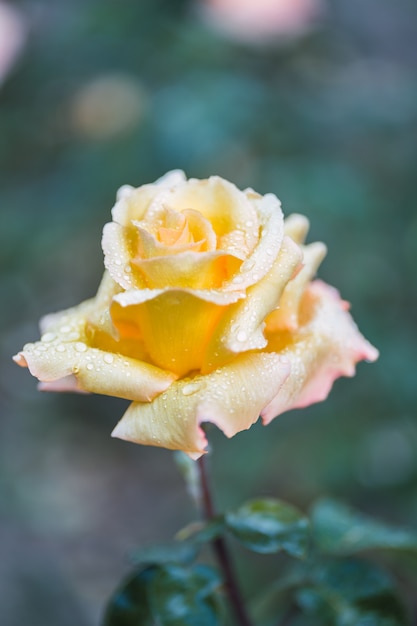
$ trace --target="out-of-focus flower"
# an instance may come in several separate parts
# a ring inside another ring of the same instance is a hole
[[[26,26],[20,12],[7,3],[0,2],[0,85],[4,80],[18,57],[23,47],[26,36]]]
[[[134,77],[120,74],[110,74],[96,78],[79,89],[72,100],[70,112],[74,129],[81,135],[94,139],[105,139],[122,134],[132,129],[139,121],[146,106],[146,97],[143,89]]]
[[[175,170],[155,183],[138,188],[122,187],[112,213],[113,221],[104,227],[103,242],[106,270],[96,297],[72,309],[45,317],[42,323],[42,341],[28,345],[14,358],[19,365],[27,366],[45,390],[92,391],[133,400],[113,434],[126,440],[183,450],[196,458],[204,452],[207,442],[200,423],[213,422],[229,437],[251,426],[261,415],[265,424],[284,411],[323,400],[338,376],[352,376],[359,359],[376,360],[378,352],[362,337],[335,289],[319,281],[310,282],[326,251],[322,243],[303,245],[309,222],[301,215],[292,215],[284,221],[279,201],[272,193],[262,196],[250,189],[242,192],[219,176],[206,180],[186,179],[183,173]]]
[[[217,29],[237,39],[249,42],[256,42],[281,38],[289,38],[300,35],[309,30],[322,11],[322,5],[321,0],[203,0],[201,7],[203,17]]]

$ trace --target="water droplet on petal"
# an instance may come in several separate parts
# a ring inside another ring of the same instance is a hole
[[[247,339],[247,333],[244,331],[242,330],[238,332],[237,337],[237,341],[241,342],[245,342]]]
[[[87,349],[87,347],[85,343],[81,342],[77,342],[75,345],[75,347],[76,351],[81,353],[86,351]]]
[[[109,364],[113,363],[114,359],[113,355],[109,354],[105,354],[103,359],[105,363]]]
[[[42,341],[48,343],[53,341],[56,337],[55,333],[47,332],[41,338]]]
[[[66,351],[66,347],[62,344],[59,344],[56,348],[57,352],[61,352],[61,353]]]
[[[188,396],[189,396],[197,392],[201,389],[201,382],[192,382],[185,384],[182,390],[183,395]]]

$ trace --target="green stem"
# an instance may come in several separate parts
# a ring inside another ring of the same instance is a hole
[[[218,537],[212,541],[212,546],[219,566],[223,573],[226,592],[237,621],[238,626],[252,626],[251,622],[247,614],[236,579],[227,547],[223,537]],[[206,467],[204,454],[198,461],[200,483],[201,487],[201,492],[202,510],[204,518],[209,521],[215,517],[215,512]]]

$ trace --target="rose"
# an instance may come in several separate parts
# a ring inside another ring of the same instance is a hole
[[[72,309],[45,317],[40,325],[44,333],[40,342],[28,345],[14,358],[19,365],[27,366],[45,390],[97,392],[133,400],[112,435],[135,442],[182,450],[196,458],[204,452],[207,442],[200,424],[206,420],[215,424],[229,437],[251,426],[261,414],[264,424],[284,411],[323,400],[338,376],[353,376],[356,361],[377,359],[377,351],[361,336],[336,290],[319,281],[310,282],[326,251],[322,243],[302,245],[309,225],[306,218],[295,214],[284,220],[278,199],[272,193],[262,196],[249,189],[242,191],[220,177],[212,177],[207,180],[186,179],[183,173],[175,170],[155,183],[137,188],[122,187],[112,212],[113,221],[105,226],[103,236],[105,273],[96,297]]]
[[[250,43],[256,43],[284,37],[298,36],[309,30],[316,19],[322,12],[323,8],[321,0],[256,0],[201,0],[200,5],[202,17],[220,31],[237,39]]]

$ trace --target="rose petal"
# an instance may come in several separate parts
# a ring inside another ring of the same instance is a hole
[[[173,189],[167,202],[169,206],[180,211],[184,209],[192,209],[199,212],[210,222],[217,237],[221,237],[234,230],[239,229],[246,234],[246,244],[251,251],[255,246],[258,238],[258,217],[255,209],[244,193],[231,183],[217,176],[213,176],[205,180],[190,179],[186,182],[178,185]]]
[[[374,361],[378,356],[378,352],[359,332],[356,325],[346,309],[345,302],[341,300],[337,291],[321,281],[314,281],[305,292],[301,306],[302,324],[297,332],[275,332],[269,336],[268,349],[276,352],[288,358],[291,369],[289,377],[276,396],[261,412],[265,424],[269,423],[274,417],[290,409],[303,407],[325,399],[329,392],[335,379],[341,376],[353,376],[355,372],[355,364],[363,359]]]
[[[148,287],[153,288],[176,287],[198,289],[219,289],[222,285],[232,274],[237,272],[241,264],[241,260],[230,254],[226,254],[222,251],[204,252],[185,252],[168,257],[157,257],[150,259],[138,259],[131,263],[141,272]]]
[[[223,364],[232,358],[234,354],[245,351],[264,348],[267,343],[263,331],[265,326],[264,321],[269,312],[278,306],[281,294],[302,259],[302,253],[300,249],[289,237],[285,238],[280,251],[270,272],[258,283],[247,290],[247,295],[245,299],[229,307],[221,320],[217,325],[212,336],[202,368],[203,373],[209,372]]]
[[[47,317],[43,324],[47,329],[39,342],[28,344],[13,358],[20,366],[29,368],[30,372],[43,383],[54,383],[56,389],[60,384],[66,389],[72,375],[77,378],[77,389],[134,400],[148,400],[167,388],[176,377],[170,372],[165,372],[154,366],[118,353],[97,348],[90,344],[88,335],[89,325],[88,319],[100,314],[103,305],[107,311],[109,306],[108,299],[114,291],[114,284],[106,273],[103,279],[96,298],[87,301],[74,308]],[[116,341],[109,334],[108,343]],[[114,346],[120,348],[124,345],[119,342]],[[100,348],[106,347],[104,342]]]
[[[84,342],[66,343],[40,341],[33,344],[27,344],[22,351],[14,357],[15,362],[23,367],[27,366],[33,376],[45,383],[55,383],[55,389],[62,385],[63,389],[67,390],[68,376],[73,375],[77,378],[77,387],[81,390],[133,400],[148,401],[166,389],[175,379],[175,375],[143,362],[89,347]]]
[[[307,286],[316,273],[317,270],[327,251],[326,246],[320,242],[316,242],[307,246],[303,246],[303,267],[292,280],[289,281],[284,290],[277,309],[270,314],[266,320],[267,327],[270,332],[274,332],[280,330],[296,330],[298,326],[299,308],[302,297]]]
[[[257,420],[261,410],[279,390],[288,376],[288,365],[276,354],[252,354],[238,355],[234,362],[205,376],[197,376],[192,379],[177,381],[164,393],[156,398],[150,403],[133,403],[113,431],[112,436],[139,443],[181,450],[196,458],[205,452],[207,440],[199,424],[206,422],[212,422],[222,430],[227,437],[232,437],[238,432],[249,428]]]
[[[292,238],[295,243],[299,244],[303,244],[306,238],[309,228],[309,223],[308,219],[304,216],[299,214],[292,214],[284,219],[284,230],[286,235]]]
[[[112,216],[113,220],[121,225],[129,225],[132,220],[138,220],[142,219],[153,200],[159,195],[163,199],[162,195],[174,187],[186,181],[185,173],[180,170],[173,170],[162,177],[154,183],[143,185],[137,188],[127,185],[122,186],[119,190],[117,196],[117,200],[112,210]]]
[[[138,243],[137,230],[132,228],[124,227],[119,224],[112,222],[105,225],[103,230],[102,247],[104,254],[104,263],[107,270],[116,283],[125,289],[146,287],[146,283],[140,272],[134,272],[131,263],[132,258],[135,258],[137,254]]]
[[[272,194],[267,194],[263,197],[259,196],[255,192],[247,191],[245,195],[252,200],[252,204],[256,206],[256,211],[259,223],[259,234],[257,240],[257,244],[240,268],[240,272],[224,285],[224,289],[246,288],[259,282],[270,270],[278,254],[281,247],[284,235],[284,231],[283,218],[280,201]]]
[[[225,305],[236,302],[243,295],[236,293],[226,293],[214,290],[168,289],[131,291],[115,296],[111,310],[112,319],[123,340],[125,329],[130,333],[135,324],[139,328],[145,347],[153,363],[162,368],[174,372],[179,376],[183,376],[193,370],[200,369],[207,345],[214,330],[225,310]]]

